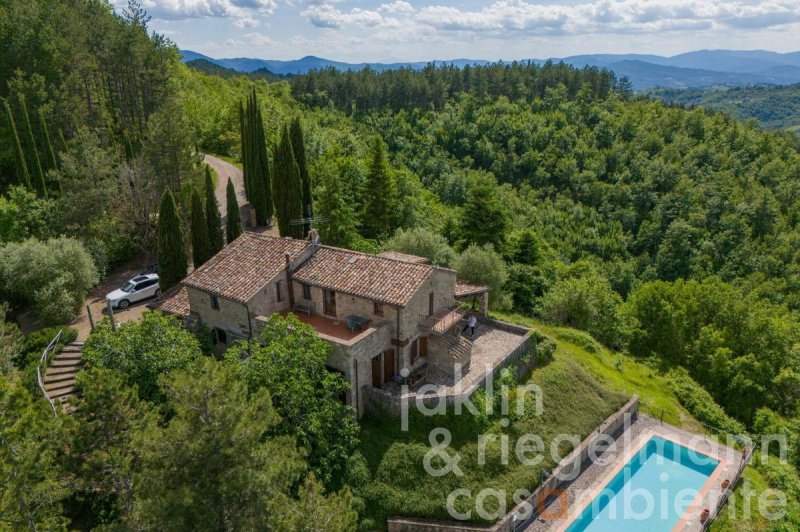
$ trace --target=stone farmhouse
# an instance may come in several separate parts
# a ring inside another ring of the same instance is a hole
[[[481,364],[505,357],[515,346],[521,335],[497,330],[486,317],[489,288],[457,283],[456,271],[429,264],[424,258],[392,252],[374,255],[319,244],[318,237],[315,242],[246,232],[211,259],[188,275],[181,284],[164,294],[152,307],[182,317],[188,322],[201,322],[211,329],[220,350],[238,339],[257,338],[268,316],[274,313],[293,313],[333,347],[327,364],[330,370],[340,372],[351,385],[346,402],[355,406],[360,417],[371,401],[368,396],[373,389],[390,395],[399,391],[401,382],[413,386],[434,382],[452,386],[465,375],[482,380],[483,369],[472,371],[477,350]],[[469,312],[482,320],[474,337],[461,333]],[[492,332],[514,336],[514,343],[492,338]]]

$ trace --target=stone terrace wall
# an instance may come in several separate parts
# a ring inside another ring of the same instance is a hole
[[[482,527],[466,523],[394,517],[387,518],[388,532],[472,532],[476,531],[511,532],[521,529],[534,520],[552,496],[559,493],[561,486],[574,476],[576,468],[580,469],[590,456],[590,451],[596,451],[597,444],[606,440],[605,436],[613,436],[628,423],[632,423],[638,416],[639,396],[633,396],[626,404],[604,421],[574,449],[572,453],[562,460],[549,477],[532,493],[530,497],[512,510],[491,527]]]

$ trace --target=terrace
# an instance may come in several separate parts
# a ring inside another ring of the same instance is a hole
[[[344,346],[349,346],[354,345],[374,332],[377,328],[376,323],[367,323],[363,328],[351,330],[348,326],[346,321],[339,320],[321,315],[314,314],[310,315],[302,314],[294,314],[300,321],[314,329],[321,338]],[[285,311],[284,315],[289,313]]]

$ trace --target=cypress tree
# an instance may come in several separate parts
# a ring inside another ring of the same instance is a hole
[[[243,178],[245,193],[245,197],[250,200],[252,193],[250,183],[250,177],[251,171],[249,157],[248,137],[245,126],[244,106],[240,100],[239,105],[240,132],[241,146],[241,158],[243,170]]]
[[[158,261],[160,288],[165,291],[179,283],[187,275],[187,264],[182,224],[174,197],[170,189],[166,188],[163,194],[159,211],[158,227]]]
[[[232,183],[230,177],[226,188],[227,206],[226,235],[228,245],[229,244],[242,234],[242,226],[238,202],[237,203],[236,194]]]
[[[291,141],[288,126],[284,125],[282,135],[275,154],[275,168],[273,174],[273,193],[280,236],[290,236],[296,238],[303,238],[303,225],[290,225],[290,221],[302,218],[302,187],[298,165],[295,160]]]
[[[394,213],[396,190],[386,162],[385,146],[380,136],[376,136],[374,140],[370,155],[370,167],[366,182],[366,200],[362,217],[362,227],[365,238],[379,238],[391,233],[391,220]]]
[[[210,248],[210,257],[215,255],[224,247],[222,229],[218,203],[217,202],[212,178],[210,169],[207,165],[205,168],[205,212],[207,229]]]
[[[296,116],[292,122],[290,130],[293,150],[300,174],[302,189],[302,204],[304,216],[309,218],[313,216],[310,175],[308,171],[304,143],[304,136],[301,122],[299,116]],[[310,223],[305,228],[306,233],[310,230]]]
[[[265,207],[265,218],[269,224],[274,214],[273,198],[272,195],[271,170],[268,153],[263,118],[260,108],[258,108],[257,115],[258,144],[259,148],[258,152],[260,160],[261,176],[261,180],[263,187]]]
[[[15,146],[15,157],[17,168],[17,175],[18,183],[29,190],[32,188],[30,178],[24,153],[10,106],[7,100],[3,100],[4,105],[8,118]]]
[[[240,124],[242,143],[242,157],[246,196],[256,212],[256,220],[259,225],[267,225],[272,217],[272,201],[269,180],[269,163],[266,152],[266,143],[261,112],[259,108],[255,88],[247,97],[245,106],[240,105]]]
[[[194,267],[197,268],[208,260],[211,256],[210,245],[208,233],[208,229],[201,199],[196,189],[192,195],[191,224],[191,231],[192,253]]]
[[[35,190],[42,196],[46,196],[47,192],[44,175],[35,140],[24,96],[20,95],[19,99],[26,133],[27,145],[29,152],[29,158],[33,164],[33,171],[31,177],[32,184]]]

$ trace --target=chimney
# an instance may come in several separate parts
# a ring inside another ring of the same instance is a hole
[[[287,288],[290,307],[291,311],[294,307],[294,299],[292,279],[291,264],[291,255],[287,250],[284,255],[286,266],[286,274]]]

